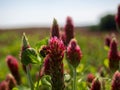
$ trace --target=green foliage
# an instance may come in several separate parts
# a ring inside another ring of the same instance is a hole
[[[85,90],[89,89],[87,87],[86,78],[88,73],[98,74],[99,73],[98,71],[99,67],[104,67],[108,69],[108,60],[106,59],[107,57],[108,48],[104,47],[104,42],[103,35],[104,37],[106,33],[101,33],[98,35],[91,33],[93,34],[86,34],[82,33],[78,30],[77,32],[76,30],[76,39],[77,39],[81,49],[83,53],[83,57],[80,62],[80,64],[77,68],[77,89],[80,90]],[[15,33],[14,31],[15,36],[14,37],[13,33],[5,33],[1,34],[0,43],[1,50],[0,51],[1,60],[0,61],[0,71],[3,71],[1,72],[0,73],[0,82],[5,79],[5,76],[9,73],[10,73],[5,62],[5,59],[6,55],[11,54],[18,58],[19,60],[19,53],[21,45],[21,36],[19,33]],[[26,52],[29,56],[29,57],[32,61],[29,62],[32,63],[40,63],[41,61],[40,56],[39,59],[35,56],[38,56],[36,50],[39,50],[42,45],[46,45],[48,42],[48,38],[44,39],[38,37],[42,37],[44,38],[46,35],[39,34],[41,35],[32,34],[34,35],[28,34],[29,41],[31,46],[32,47],[36,49],[35,51],[27,50]],[[22,76],[22,80],[23,86],[18,86],[13,89],[14,90],[31,90],[26,86],[28,86],[27,82],[25,73],[22,71],[21,64],[19,64],[20,70]],[[48,89],[50,86],[50,77],[44,76],[39,82],[40,90],[48,90]],[[36,82],[35,85],[35,86],[37,85],[37,81],[35,77],[35,73],[39,71],[39,66],[33,65],[32,66],[31,72],[33,81]],[[72,81],[71,76],[68,74],[65,74],[66,88],[65,90],[72,90],[70,81]],[[111,81],[105,79],[106,81],[106,90],[110,90]],[[68,68],[67,63],[64,59],[64,63],[65,71],[67,73],[69,73],[69,66]],[[106,74],[104,75],[109,79],[111,79],[107,70],[105,70]],[[34,42],[38,42],[38,43],[37,44]],[[29,63],[24,62],[27,64]],[[34,54],[31,53],[35,52],[34,53]],[[45,88],[47,89],[42,89]],[[39,42],[37,41],[41,41]],[[5,67],[6,65],[6,69]]]
[[[36,51],[32,48],[28,48],[24,50],[21,55],[21,62],[25,65],[27,65],[31,63],[32,64],[39,64],[41,60],[42,59],[38,56]]]
[[[23,86],[18,86],[12,89],[13,90],[30,90],[30,88]]]
[[[42,45],[47,45],[48,43],[48,38],[47,38],[40,40],[36,45],[36,49],[39,50]]]
[[[107,15],[106,15],[101,18],[99,25],[100,30],[109,30],[107,31],[111,30],[115,30],[116,28],[115,20],[114,19],[114,15],[109,15],[111,14]]]

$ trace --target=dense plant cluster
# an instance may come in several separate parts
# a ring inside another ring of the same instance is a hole
[[[85,80],[79,79],[79,81],[77,77],[77,76],[79,72],[76,71],[84,55],[79,45],[78,44],[74,34],[74,25],[71,17],[67,17],[66,22],[66,24],[63,31],[60,31],[59,26],[56,19],[53,20],[53,23],[51,28],[50,37],[42,40],[37,44],[36,48],[32,48],[29,43],[25,33],[23,34],[21,51],[20,53],[21,65],[25,73],[28,80],[29,86],[22,86],[22,82],[20,73],[19,68],[18,60],[13,56],[9,55],[6,58],[6,62],[11,73],[6,76],[6,79],[1,82],[0,83],[0,90],[120,90],[120,72],[117,70],[120,70],[120,52],[119,54],[117,39],[115,35],[109,36],[106,37],[105,42],[105,49],[108,53],[108,56],[107,61],[108,67],[103,67],[99,69],[99,73],[95,75],[91,73],[90,73],[86,76]],[[35,65],[39,66],[38,71],[36,75],[36,80],[33,81],[33,77],[31,75],[31,68]],[[120,11],[120,7],[119,5],[118,12],[115,18],[118,29],[120,28],[120,21],[119,16]],[[79,83],[85,82],[85,86],[79,87],[78,89],[78,81],[81,82]],[[65,67],[64,65],[66,61],[68,68],[69,69],[63,68]],[[109,89],[107,86],[108,81],[110,85],[109,84]],[[103,73],[106,72],[107,74]]]

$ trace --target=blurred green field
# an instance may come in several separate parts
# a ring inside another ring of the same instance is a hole
[[[104,39],[107,34],[111,34],[113,32],[98,32],[88,31],[87,29],[83,28],[76,28],[75,31],[75,37],[77,40],[79,45],[80,45],[83,55],[81,62],[78,68],[77,67],[78,78],[77,76],[78,80],[82,77],[85,78],[85,76],[89,73],[97,74],[99,68],[103,66],[104,66],[104,61],[107,57],[107,52],[104,48]],[[19,56],[21,48],[21,43],[22,33],[25,32],[27,36],[30,43],[31,47],[35,47],[36,43],[47,36],[48,38],[50,32],[49,28],[34,29],[33,27],[33,29],[29,29],[13,30],[0,31],[0,82],[5,79],[6,75],[9,73],[10,73],[5,60],[7,55],[12,55],[16,57],[19,61],[20,63],[20,58]],[[18,65],[20,66],[20,70],[22,77],[23,84],[27,83],[26,82],[26,76],[21,67],[21,63]],[[38,70],[38,66],[34,65],[31,71],[31,72],[34,78],[35,76],[35,74]],[[65,64],[65,68],[67,69],[68,68],[67,64]],[[70,70],[66,70],[64,71],[68,71]],[[64,62],[66,63],[65,60]],[[117,36],[118,38],[118,35]],[[119,46],[120,48],[120,45]],[[35,81],[35,78],[34,79]]]

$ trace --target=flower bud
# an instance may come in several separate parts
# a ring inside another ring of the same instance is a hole
[[[92,81],[92,85],[90,90],[101,90],[101,84],[98,78],[97,78]]]
[[[77,43],[75,39],[72,39],[69,44],[67,48],[67,58],[70,64],[75,68],[79,65],[82,55],[82,53],[79,46],[78,47]]]
[[[21,80],[19,72],[18,62],[16,58],[10,55],[9,54],[6,58],[6,61],[10,71],[11,71],[12,74],[15,78],[18,84],[22,83],[21,82]]]
[[[14,77],[10,74],[9,73],[6,77],[6,81],[8,82],[9,89],[12,90],[13,87],[17,86],[17,83]]]
[[[118,71],[116,71],[113,76],[112,81],[111,90],[120,90],[120,72]]]
[[[57,36],[55,37],[59,38],[60,36],[59,31],[59,27],[57,23],[57,21],[54,17],[53,24],[51,30],[51,37]]]
[[[43,45],[40,50],[40,55],[44,57],[49,53],[49,47],[47,45]]]
[[[23,33],[22,42],[22,51],[23,51],[28,48],[30,48],[30,46],[27,38],[25,34],[26,33]]]
[[[110,36],[106,36],[105,41],[105,45],[109,47],[110,47],[111,39],[111,37]]]
[[[0,90],[9,90],[8,82],[6,82],[5,80],[1,82],[0,85]]]
[[[65,45],[66,43],[66,37],[65,33],[62,32],[61,35],[61,40],[62,40]]]
[[[91,73],[87,75],[87,82],[92,83],[93,79],[94,81],[95,76]]]
[[[117,42],[116,38],[113,38],[110,45],[110,51],[108,52],[109,66],[111,70],[116,71],[119,67],[119,58],[120,60],[117,47]]]
[[[95,78],[95,76],[91,73],[90,72],[87,76],[87,85],[90,89],[91,88],[91,84],[92,82]]]
[[[38,57],[37,52],[34,50],[36,49],[30,48],[26,35],[25,37],[25,34],[23,34],[22,43],[22,47],[21,56],[21,60],[22,64],[27,65],[31,63],[31,64],[35,64],[40,62],[39,58]]]
[[[117,14],[115,16],[115,20],[118,27],[120,28],[120,6],[119,4]]]
[[[74,38],[74,27],[73,23],[72,18],[68,16],[66,22],[65,28],[64,28],[66,40],[66,45],[68,45],[71,39]]]

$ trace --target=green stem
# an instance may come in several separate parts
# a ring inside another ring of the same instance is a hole
[[[34,87],[31,75],[30,76],[30,72],[29,65],[26,66],[27,71],[27,75],[31,89],[32,90],[34,90]]]
[[[77,90],[76,87],[76,68],[73,67],[73,90]]]
[[[120,70],[120,59],[119,61],[119,72]]]
[[[37,85],[37,89],[40,90],[39,86],[40,76],[40,72],[42,65],[40,65],[39,70],[38,78]]]

